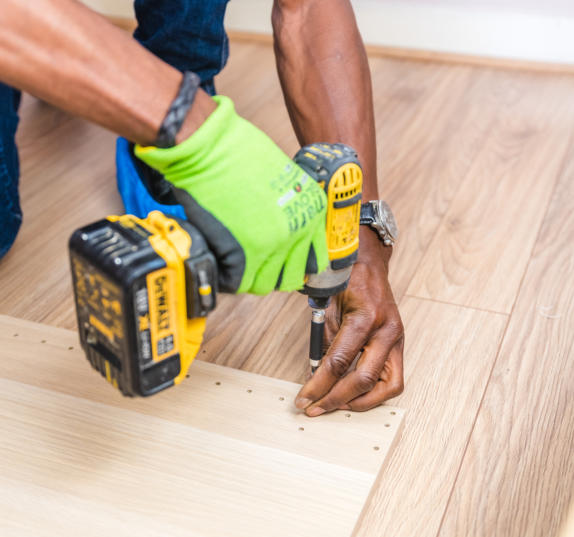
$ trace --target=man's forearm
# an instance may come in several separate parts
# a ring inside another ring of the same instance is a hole
[[[354,14],[349,0],[275,0],[273,11],[273,23],[278,71],[290,116],[301,145],[318,141],[346,143],[357,150],[363,168],[365,180],[363,191],[364,199],[378,199],[376,172],[376,146],[370,71],[364,47],[356,25]]]
[[[0,80],[30,93],[74,114],[81,116],[141,144],[152,144],[156,138],[159,127],[180,85],[182,74],[147,51],[129,36],[109,23],[103,18],[74,0],[35,0],[29,3],[18,0],[1,0],[0,5]],[[191,112],[178,137],[178,141],[191,134],[216,106],[205,93],[200,91]]]

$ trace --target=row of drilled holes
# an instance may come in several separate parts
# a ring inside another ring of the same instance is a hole
[[[345,417],[347,418],[351,418],[352,414],[346,412]],[[375,446],[372,448],[376,451],[380,450],[380,446]],[[387,428],[391,426],[390,423],[386,423],[383,425]],[[278,399],[283,402],[285,399],[282,395]],[[300,431],[304,431],[304,427],[301,426],[297,429]],[[215,385],[220,386],[221,382],[216,380]],[[251,389],[247,389],[246,391],[251,394],[254,391]],[[394,410],[389,413],[394,416],[396,413]],[[42,345],[48,342],[45,340],[41,340]],[[69,345],[68,350],[72,350],[75,348]],[[12,337],[18,337],[19,333],[15,333]],[[189,377],[189,375],[186,376]]]
[[[47,343],[47,340],[41,340],[42,345],[43,344]],[[18,337],[19,335],[18,333],[14,333],[13,336],[14,337]],[[69,350],[73,350],[74,348],[73,346],[69,346],[68,349]]]
[[[380,450],[380,446],[373,446],[373,450],[377,451]],[[345,416],[347,418],[351,418],[352,414],[350,413],[346,413]],[[388,428],[391,427],[391,423],[385,423],[384,426]],[[245,391],[250,394],[254,391],[251,388]],[[393,411],[390,411],[390,415],[395,416],[397,412]],[[280,401],[284,401],[285,399],[282,395],[278,398]],[[297,429],[300,431],[304,431],[304,427],[301,426]],[[216,380],[215,385],[220,386],[221,382]]]

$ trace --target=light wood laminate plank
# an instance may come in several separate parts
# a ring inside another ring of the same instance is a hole
[[[355,537],[371,537],[377,535],[391,535],[395,537],[435,537],[469,437],[507,319],[505,315],[479,311],[407,297],[400,304],[407,335],[405,353],[408,358],[405,363],[405,392],[392,402],[408,410],[403,435],[366,507]]]
[[[570,145],[569,166],[564,169],[543,224],[484,399],[439,536],[454,537],[463,534],[479,537],[550,537],[556,535],[574,497],[574,279],[574,145]]]
[[[564,77],[547,78],[525,73],[501,73],[499,79],[502,105],[489,133],[488,140],[476,158],[430,245],[408,290],[408,294],[474,307],[509,313],[513,304],[554,185],[563,165],[574,118],[574,102],[571,98],[574,82],[572,78]]]

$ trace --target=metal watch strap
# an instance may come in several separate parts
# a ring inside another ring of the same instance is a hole
[[[194,72],[188,71],[183,73],[182,81],[177,95],[171,104],[159,129],[156,141],[155,146],[161,148],[168,148],[176,145],[176,138],[193,103],[201,81],[200,77]]]
[[[360,215],[360,225],[370,225],[375,222],[374,208],[370,202],[366,202],[361,204]]]
[[[360,218],[360,225],[367,225],[376,232],[378,236],[385,246],[393,246],[398,236],[398,228],[391,210],[387,203],[382,200],[372,200],[361,205]]]

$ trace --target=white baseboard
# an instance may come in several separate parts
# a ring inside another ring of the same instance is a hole
[[[574,18],[546,15],[533,12],[520,12],[495,8],[481,9],[451,5],[429,4],[383,0],[353,0],[357,21],[365,43],[373,45],[459,54],[531,61],[574,64]],[[229,5],[226,23],[229,29],[259,33],[271,33],[270,16],[272,0],[232,0]]]
[[[531,61],[574,64],[574,17],[545,14],[527,10],[523,12],[493,7],[479,9],[451,4],[406,2],[398,0],[352,0],[359,26],[365,43],[372,45],[468,55]],[[227,9],[226,25],[229,30],[271,34],[270,16],[272,0],[231,0]],[[88,5],[107,15],[118,17],[133,17],[132,0],[82,0]]]

